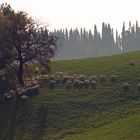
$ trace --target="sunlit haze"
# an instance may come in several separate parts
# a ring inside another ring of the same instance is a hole
[[[21,0],[0,0],[0,3],[4,3],[6,2],[10,4],[13,9],[18,10],[23,10],[25,11],[35,18],[39,19],[44,22],[47,22],[50,30],[54,29],[54,28],[58,29],[63,28],[77,28],[84,27],[88,29],[93,29],[94,25],[95,23],[100,31],[102,22],[110,23],[112,28],[116,28],[119,30],[121,29],[123,21],[125,21],[127,26],[129,21],[132,21],[132,24],[135,24],[136,20],[140,21],[140,7],[139,0]]]

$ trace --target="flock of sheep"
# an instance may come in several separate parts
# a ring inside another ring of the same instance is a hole
[[[108,81],[112,84],[114,84],[118,82],[119,81],[119,77],[116,75],[112,75],[108,76],[104,75],[96,76],[90,76],[73,74],[69,75],[71,74],[60,72],[56,72],[56,74],[54,75],[39,75],[35,76],[30,79],[26,78],[25,81],[25,86],[17,85],[16,88],[17,89],[11,90],[7,93],[3,94],[1,94],[0,99],[0,101],[7,100],[8,100],[14,97],[19,98],[24,100],[28,98],[31,95],[35,95],[36,93],[38,94],[39,87],[47,87],[50,89],[54,89],[57,87],[63,87],[68,91],[73,89],[78,91],[84,89],[91,89],[95,90],[97,87],[97,83],[100,83],[101,85],[107,82]],[[130,87],[129,83],[126,82],[122,84],[122,87],[124,91],[128,91]],[[137,85],[139,92],[140,90],[140,84]]]
[[[11,89],[9,92],[2,94],[0,94],[0,102],[2,102],[6,100],[10,100],[12,98],[20,99],[24,100],[28,98],[30,96],[32,96],[38,94],[38,92],[40,85],[39,85],[37,80],[28,80],[26,81],[24,86],[18,85],[17,84],[15,89]]]
[[[93,76],[79,75],[75,74],[71,74],[71,75],[67,73],[60,72],[56,72],[56,74],[54,75],[49,75],[51,76],[45,75],[41,77],[40,75],[40,79],[47,82],[43,82],[41,83],[45,83],[45,85],[47,85],[49,89],[54,89],[59,86],[65,87],[67,91],[72,89],[76,90],[89,89],[96,89],[97,85],[97,83],[100,83],[101,85],[109,81],[111,84],[115,84],[115,83],[119,82],[119,77],[116,75],[112,75],[108,76],[104,75],[96,76],[95,75]],[[130,88],[130,84],[126,82],[124,82],[123,84],[122,82],[122,87],[124,91],[128,91]],[[140,84],[136,85],[138,86],[138,90],[140,91]]]

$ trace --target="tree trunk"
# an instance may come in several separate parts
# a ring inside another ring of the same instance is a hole
[[[23,67],[23,63],[24,62],[20,61],[17,73],[18,83],[22,85],[24,85],[23,74],[24,68]]]

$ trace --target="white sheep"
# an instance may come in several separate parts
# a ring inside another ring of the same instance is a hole
[[[12,97],[15,97],[16,95],[16,91],[14,90],[10,90],[9,93]]]
[[[66,76],[65,74],[62,78],[62,83],[65,84],[67,82],[68,78],[67,74]]]
[[[48,78],[51,80],[55,80],[55,75],[52,75]]]
[[[91,82],[93,79],[93,81],[97,81],[98,79],[99,78],[95,75],[91,76],[90,77]]]
[[[68,80],[65,85],[66,89],[69,91],[71,88],[72,90],[72,81]]]
[[[94,80],[93,79],[90,83],[91,87],[91,89],[96,89],[96,83],[98,83]]]
[[[110,75],[110,81],[113,82],[117,82],[118,78],[118,76],[116,75]]]
[[[56,81],[54,80],[50,80],[49,85],[49,89],[55,89],[56,83]]]
[[[57,85],[59,85],[60,84],[62,79],[61,78],[60,76],[56,76],[55,79]]]
[[[140,82],[138,85],[138,89],[140,92]]]
[[[22,94],[21,99],[26,100],[28,97],[29,96],[23,95]]]
[[[90,81],[88,80],[84,80],[84,85],[85,89],[91,88],[90,87]]]
[[[75,79],[73,85],[73,87],[75,90],[79,90],[80,86],[79,80],[77,79]]]
[[[129,83],[125,82],[124,84],[123,82],[123,89],[124,91],[128,91],[129,89]]]
[[[79,81],[79,90],[83,89],[84,85],[84,81]]]
[[[71,75],[67,77],[69,81],[74,81],[75,77],[74,79],[74,76],[71,76]]]
[[[84,75],[79,75],[78,78],[81,82],[82,81],[86,80],[86,76]]]

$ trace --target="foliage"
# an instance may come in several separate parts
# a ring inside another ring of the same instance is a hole
[[[60,59],[81,58],[89,57],[102,56],[116,54],[123,52],[125,52],[139,50],[140,38],[140,28],[137,21],[133,26],[130,21],[129,23],[129,27],[127,29],[124,22],[123,24],[121,33],[118,33],[118,30],[114,31],[114,28],[111,27],[111,25],[103,22],[101,32],[99,32],[96,25],[94,25],[94,29],[86,30],[85,28],[77,29],[69,29],[71,30],[65,29],[56,30],[53,32],[59,36],[60,36],[62,43],[63,41],[63,47],[62,45],[61,50],[56,57],[56,59]]]
[[[2,43],[8,43],[13,49],[14,59],[17,63],[17,74],[18,80],[20,84],[24,84],[23,76],[24,70],[24,65],[25,63],[34,62],[39,62],[48,69],[50,66],[50,58],[54,57],[54,56],[56,52],[56,42],[57,38],[54,36],[49,34],[46,26],[42,26],[41,24],[36,22],[33,18],[29,17],[28,14],[22,11],[16,12],[9,6],[11,5],[4,4],[6,5],[1,5],[0,12],[1,15],[0,20],[0,29],[1,27],[0,34],[0,38],[2,41]]]

